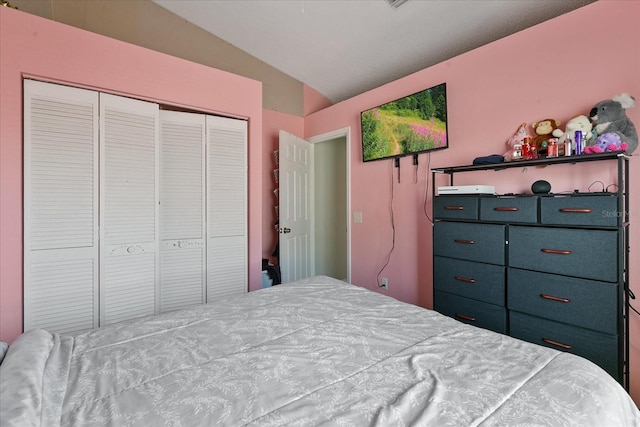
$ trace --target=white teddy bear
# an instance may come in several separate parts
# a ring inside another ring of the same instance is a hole
[[[579,115],[569,120],[566,124],[564,133],[561,129],[554,130],[553,135],[559,139],[557,144],[563,144],[568,141],[568,142],[573,148],[575,141],[575,131],[580,130],[582,131],[583,139],[583,146],[593,145],[595,142],[592,123],[588,117],[584,115]]]

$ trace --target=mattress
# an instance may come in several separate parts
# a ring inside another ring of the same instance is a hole
[[[408,426],[511,426],[515,425],[640,426],[640,412],[623,388],[599,367],[582,358],[461,323],[430,310],[327,277],[314,277],[210,304],[111,325],[75,335],[60,335],[37,329],[23,334],[11,345],[0,368],[0,417],[3,426]]]

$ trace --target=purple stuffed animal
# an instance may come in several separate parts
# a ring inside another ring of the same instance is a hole
[[[627,150],[627,143],[621,142],[621,138],[618,133],[609,132],[601,135],[596,139],[596,144],[592,146],[586,146],[583,152],[587,154],[608,152],[623,151]]]

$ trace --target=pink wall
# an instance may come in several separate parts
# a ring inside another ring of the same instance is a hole
[[[250,288],[260,287],[261,279],[260,271],[262,232],[262,160],[264,156],[262,145],[262,86],[259,82],[142,48],[11,9],[0,7],[0,286],[0,340],[11,342],[22,330],[22,89],[22,76],[28,76],[196,109],[207,112],[220,113],[249,119],[249,274]]]
[[[533,122],[550,117],[565,122],[574,115],[587,114],[596,102],[624,92],[630,93],[638,99],[639,105],[628,111],[629,117],[640,130],[640,26],[636,24],[640,11],[640,2],[614,1],[599,1],[573,12],[482,47],[305,117],[305,138],[348,126],[352,128],[351,167],[351,209],[363,213],[363,223],[352,226],[352,283],[376,290],[376,273],[384,264],[391,244],[390,199],[393,180],[393,208],[396,232],[396,246],[384,275],[391,280],[389,294],[402,300],[432,308],[432,226],[424,212],[425,194],[431,190],[429,167],[471,164],[474,157],[506,151],[505,142],[521,122]],[[397,183],[390,160],[364,164],[361,160],[359,112],[385,102],[442,82],[447,82],[450,149],[420,156],[417,183],[411,157],[401,159],[401,184]],[[564,166],[456,175],[457,183],[488,183],[496,185],[497,192],[525,192],[536,179],[547,179],[555,192],[577,189],[587,192],[591,183],[600,180],[608,184],[615,182],[614,162],[606,165]],[[640,163],[638,150],[631,162],[631,241],[630,248],[640,248]],[[640,404],[640,316],[631,314],[631,394]],[[632,268],[630,285],[636,295],[640,295],[640,270]],[[631,267],[640,265],[638,251],[631,253]],[[432,208],[430,195],[427,201],[427,213]],[[436,185],[446,185],[445,181],[439,180]],[[594,258],[599,255],[594,247]]]
[[[283,130],[300,137],[303,137],[303,118],[294,116],[288,114],[266,109],[263,112],[263,135],[264,157],[262,160],[263,178],[262,183],[263,188],[262,195],[262,256],[274,262],[276,261],[271,255],[278,240],[278,235],[275,231],[274,224],[277,218],[274,207],[278,202],[273,193],[273,191],[277,186],[272,172],[275,166],[273,151],[278,150],[279,142],[279,131]]]

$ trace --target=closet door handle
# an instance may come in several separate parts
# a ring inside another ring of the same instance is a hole
[[[586,208],[562,208],[558,210],[563,213],[591,213],[593,212],[592,209]]]
[[[571,301],[572,300],[568,298],[558,297],[554,296],[545,294],[540,294],[540,298],[541,297],[544,299],[565,303],[570,303]]]
[[[513,207],[496,207],[495,206],[494,211],[508,212],[512,212],[519,211],[519,208]]]
[[[475,241],[473,240],[467,240],[459,239],[455,239],[454,241],[455,243],[468,244],[475,244]]]
[[[568,255],[572,254],[572,251],[568,250],[567,250],[546,249],[544,248],[540,250],[545,253],[551,254]]]
[[[466,315],[459,313],[455,313],[455,316],[462,319],[469,321],[476,321],[476,318],[471,316]]]
[[[464,282],[473,284],[476,283],[476,280],[471,278],[468,278],[460,276],[454,276],[455,280],[456,280]]]
[[[455,210],[459,211],[464,210],[464,207],[462,206],[445,206],[444,209],[447,210]]]
[[[543,337],[542,339],[545,343],[568,350],[572,349],[573,347],[572,345],[566,344],[559,342],[546,338]]]

